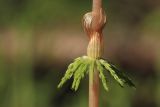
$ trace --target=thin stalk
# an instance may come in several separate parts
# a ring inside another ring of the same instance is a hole
[[[98,107],[99,103],[99,74],[97,70],[95,68],[94,71],[89,73],[89,107]]]
[[[102,0],[93,0],[92,9],[93,20],[92,23],[92,28],[96,31],[101,30],[100,19],[101,19],[100,16],[101,18],[100,12],[102,8]]]
[[[93,0],[92,8],[92,12],[98,12],[102,7],[102,0]]]
[[[101,14],[102,8],[102,0],[93,0],[92,11],[92,24],[90,29],[92,33],[91,36],[90,42],[88,46],[87,52],[88,56],[89,56],[96,59],[100,57],[101,57],[101,49],[102,51],[101,42],[101,36],[103,35],[101,35],[103,27],[102,25],[105,23],[102,19],[102,12]],[[99,72],[97,71],[95,67],[94,68],[94,69],[89,72],[89,107],[98,107],[99,105]]]

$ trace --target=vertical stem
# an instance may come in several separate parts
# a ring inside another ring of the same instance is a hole
[[[97,75],[99,75],[97,70],[95,68],[93,72],[91,71],[89,74],[89,107],[98,107],[99,103],[99,76]]]
[[[94,69],[89,72],[89,107],[98,107],[99,105],[99,73],[96,69],[95,66]],[[101,24],[101,14],[102,4],[102,0],[93,0],[92,11],[92,25],[91,29],[92,29],[94,33],[98,33],[98,38],[99,37],[100,37],[102,29],[103,28],[102,26],[105,22]],[[100,42],[98,42],[98,39],[95,39],[95,42],[93,37],[93,41],[91,41],[87,50],[88,50],[87,54],[89,54],[89,56],[96,59],[96,58],[100,57],[99,55],[101,54],[96,54],[101,52],[101,49]],[[93,34],[91,35],[96,37],[97,35],[93,35]],[[94,64],[92,65],[94,66]]]
[[[102,0],[93,0],[92,11],[93,12],[97,12],[101,9],[99,8],[102,8]]]
[[[102,0],[93,0],[92,9],[93,20],[92,23],[92,28],[97,31],[100,27],[101,27],[99,23],[100,19],[100,11],[102,8]]]

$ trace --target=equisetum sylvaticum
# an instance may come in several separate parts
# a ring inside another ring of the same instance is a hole
[[[127,85],[128,85],[132,87],[135,87],[130,78],[125,75],[124,73],[119,70],[112,64],[102,58],[103,50],[104,46],[103,41],[103,36],[102,31],[106,23],[106,15],[102,7],[102,0],[93,0],[92,11],[87,13],[83,16],[83,24],[84,30],[89,38],[89,41],[87,49],[87,56],[84,56],[76,58],[68,67],[68,68],[64,76],[58,86],[58,88],[62,87],[62,86],[66,81],[72,77],[73,77],[72,89],[76,91],[78,88],[81,80],[85,75],[89,74],[89,107],[98,107],[99,91],[99,77],[101,80],[105,90],[108,91],[108,87],[106,79],[106,77],[104,74],[105,71],[108,71],[113,78],[119,83],[119,85],[123,87],[125,83]]]

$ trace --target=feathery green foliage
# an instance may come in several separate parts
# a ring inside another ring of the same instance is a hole
[[[110,72],[111,76],[115,77],[114,78],[120,85],[121,86],[122,86],[123,88],[124,84],[126,84],[132,87],[136,87],[135,86],[129,77],[127,77],[124,73],[119,70],[113,65],[102,59],[100,59],[100,63],[104,66],[104,69],[105,67],[107,71],[108,70]]]
[[[105,90],[108,91],[108,88],[105,76],[103,72],[104,71],[103,67],[100,62],[99,60],[96,61],[97,67],[98,72],[99,70],[99,77],[101,78],[102,82],[103,85]]]
[[[59,82],[58,88],[62,87],[63,84],[69,79],[73,76],[74,79],[72,85],[72,89],[74,89],[76,91],[78,89],[81,79],[84,78],[85,74],[87,74],[89,70],[90,79],[94,79],[93,78],[92,76],[95,70],[93,70],[97,68],[97,69],[99,73],[99,76],[102,82],[103,86],[106,91],[108,91],[108,88],[106,78],[104,74],[104,69],[106,69],[120,85],[121,86],[123,87],[125,83],[126,84],[132,87],[136,87],[135,86],[132,82],[130,78],[126,76],[123,72],[119,71],[115,66],[102,59],[93,59],[86,56],[81,56],[83,57],[79,57],[74,60],[74,62],[69,65],[67,70],[63,78],[62,77],[60,84]]]
[[[62,77],[60,84],[59,82],[58,88],[62,87],[65,82],[72,77],[72,76],[75,71],[82,63],[81,57],[77,57],[79,58],[76,58],[74,62],[69,65],[67,70],[63,78]]]
[[[72,89],[74,89],[76,91],[78,89],[80,82],[80,81],[84,76],[87,70],[88,70],[89,62],[88,60],[83,58],[81,62],[82,62],[82,63],[77,70],[78,71],[75,71],[73,84],[72,85]]]

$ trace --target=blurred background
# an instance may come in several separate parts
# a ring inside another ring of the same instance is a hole
[[[82,81],[79,89],[76,93],[70,89],[72,80],[68,81],[61,89],[57,89],[57,86],[65,72],[68,65],[75,58],[86,54],[86,50],[88,39],[82,28],[81,21],[82,17],[86,12],[91,11],[91,7],[92,3],[91,0],[0,0],[0,107],[88,107],[88,76]],[[107,76],[110,92],[105,92],[102,86],[100,92],[100,107],[160,107],[160,0],[103,0],[105,10],[106,10],[108,21],[104,30],[105,48],[104,57],[119,67],[128,74],[129,74],[135,83],[137,88],[136,90],[127,87],[122,88],[111,78]]]

